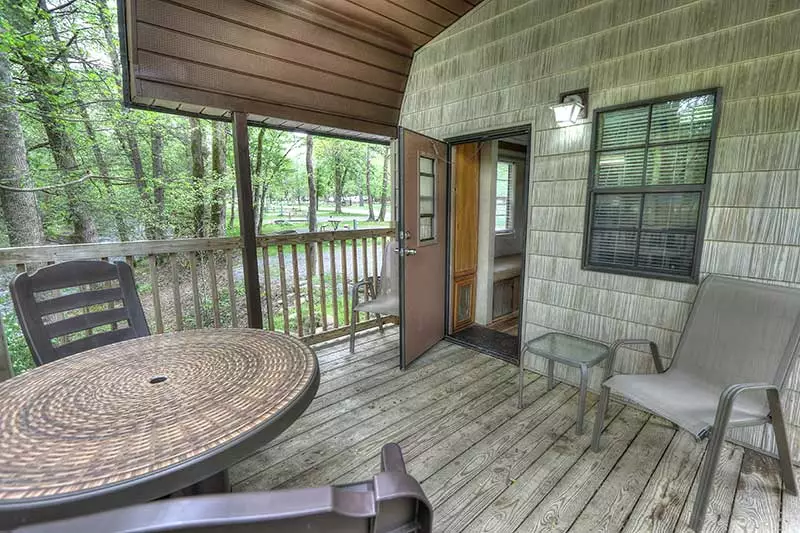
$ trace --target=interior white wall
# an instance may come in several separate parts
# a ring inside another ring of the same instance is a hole
[[[498,157],[498,140],[481,143],[480,158],[478,236],[478,258],[476,278],[476,292],[475,323],[485,325],[492,321],[493,274],[495,251],[495,235],[494,228],[496,181],[496,169]]]

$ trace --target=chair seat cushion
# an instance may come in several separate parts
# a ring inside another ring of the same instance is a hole
[[[356,311],[399,316],[399,299],[392,295],[380,295],[375,299],[359,303],[355,308]]]
[[[699,438],[703,436],[713,425],[720,396],[724,388],[709,384],[699,379],[678,370],[672,369],[662,374],[634,375],[615,375],[603,384],[643,407],[689,431]],[[764,408],[764,392],[744,392],[736,398],[729,422],[729,426],[744,426],[764,423],[768,413]]]

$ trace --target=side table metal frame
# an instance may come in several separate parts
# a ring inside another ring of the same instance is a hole
[[[610,354],[608,346],[598,342],[562,333],[549,333],[545,335],[558,335],[570,338],[584,340],[605,348],[605,352],[594,359],[584,362],[579,362],[540,350],[529,350],[529,344],[540,339],[545,336],[537,337],[526,343],[519,357],[518,396],[518,408],[523,409],[524,373],[524,355],[528,352],[547,359],[548,391],[555,387],[554,366],[556,362],[579,369],[580,373],[579,402],[576,424],[576,435],[583,435],[586,401],[586,397],[588,389],[588,373],[589,369],[607,360]]]

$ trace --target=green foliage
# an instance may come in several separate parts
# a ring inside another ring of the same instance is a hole
[[[3,327],[5,334],[14,375],[18,375],[34,367],[33,359],[22,332],[19,326],[13,310],[9,307],[8,311],[0,312],[0,318],[3,322]],[[6,303],[0,301],[0,308],[5,307]]]

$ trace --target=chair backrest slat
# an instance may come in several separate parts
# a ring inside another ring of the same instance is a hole
[[[104,261],[94,261],[78,260],[54,264],[40,269],[30,275],[30,289],[34,292],[40,292],[75,287],[108,281],[117,280],[119,275],[116,264]]]
[[[104,289],[70,294],[38,302],[38,308],[41,315],[45,316],[85,307],[123,300],[122,290],[118,287]]]
[[[150,335],[149,330],[136,289],[131,267],[125,262],[112,263],[105,261],[71,261],[47,266],[29,274],[25,272],[18,274],[11,283],[11,294],[21,327],[37,365],[41,365],[84,350],[127,339]],[[53,339],[77,333],[86,330],[87,336],[80,339],[66,338],[60,346],[54,346]],[[42,294],[67,288],[75,289],[69,294],[41,300]],[[114,308],[99,310],[95,307],[114,302]],[[113,330],[97,332],[92,329],[109,325]],[[108,285],[116,283],[117,287],[96,288],[97,284]],[[58,313],[70,312],[68,317],[59,319]],[[127,322],[127,327],[115,329],[120,322]],[[87,285],[91,290],[84,290]]]
[[[674,357],[673,367],[711,383],[723,386],[745,382],[769,382],[780,386],[785,378],[790,363],[797,351],[800,338],[800,290],[719,276],[710,275],[702,283]]]
[[[59,358],[65,357],[91,349],[135,338],[140,337],[133,328],[127,327],[95,334],[61,345],[54,349]]]
[[[128,310],[124,308],[121,307],[108,310],[92,312],[72,317],[46,325],[45,329],[50,339],[110,324],[114,324],[124,321],[128,322]]]

